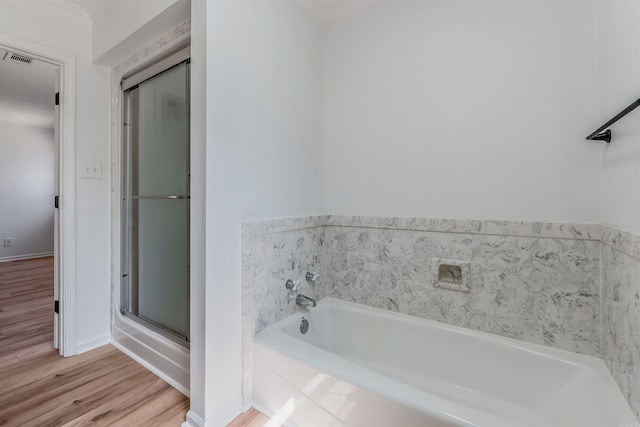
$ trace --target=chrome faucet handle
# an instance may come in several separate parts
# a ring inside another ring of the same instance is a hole
[[[315,272],[307,272],[305,276],[306,281],[312,282],[316,282],[318,280],[319,276],[319,274]]]
[[[285,284],[287,290],[292,291],[298,291],[300,287],[300,280],[296,280],[294,281],[290,279],[288,279]]]

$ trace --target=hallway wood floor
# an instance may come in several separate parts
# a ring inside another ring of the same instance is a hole
[[[73,426],[124,426],[128,427],[159,426],[180,426],[185,419],[190,400],[149,371],[111,345],[104,346],[77,356],[62,359],[53,347],[53,257],[0,263],[0,426],[68,427]],[[253,408],[229,423],[228,427],[282,427]]]
[[[52,345],[53,339],[53,257],[33,259],[0,263],[0,369],[9,368],[45,355],[54,352]]]

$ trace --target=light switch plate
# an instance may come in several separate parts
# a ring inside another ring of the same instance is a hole
[[[87,179],[102,179],[102,162],[99,160],[81,160],[80,178]]]

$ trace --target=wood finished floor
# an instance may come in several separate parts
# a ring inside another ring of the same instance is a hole
[[[53,257],[46,257],[29,260],[6,262],[0,263],[0,369],[9,368],[54,352],[52,345],[53,337]]]
[[[79,355],[67,358],[61,358],[53,348],[53,258],[38,259],[0,263],[0,426],[36,426],[40,427],[77,426],[181,426],[189,407],[189,400],[183,395],[136,362],[110,345]]]
[[[111,345],[68,358],[61,358],[53,347],[53,257],[0,263],[0,426],[36,426],[40,427],[77,426],[181,426],[189,407],[189,400],[162,380]],[[227,427],[282,427],[255,409],[251,409],[231,422]]]
[[[229,424],[228,423],[227,427],[282,427],[282,426],[268,417],[256,410],[252,408],[250,410],[239,416]]]

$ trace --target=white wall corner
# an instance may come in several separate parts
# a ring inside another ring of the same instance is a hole
[[[229,403],[223,407],[216,413],[210,417],[204,422],[203,427],[225,427],[238,416],[243,413],[243,400],[241,394]]]

